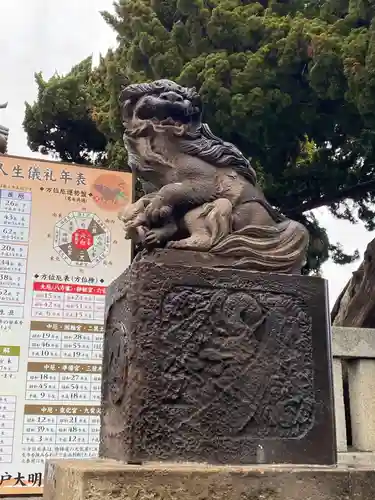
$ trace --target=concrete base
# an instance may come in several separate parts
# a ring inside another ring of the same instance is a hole
[[[358,466],[372,467],[375,471],[375,452],[367,452],[349,451],[351,452],[339,453],[338,456],[338,462],[340,465],[353,466],[357,467]]]
[[[48,461],[46,465],[44,495],[45,500],[239,500],[373,500],[375,496],[375,469],[340,465],[336,467],[314,466],[210,466],[202,464],[182,464],[150,463],[142,465],[127,465],[111,460],[99,459],[86,461],[80,460],[73,461],[57,460]]]

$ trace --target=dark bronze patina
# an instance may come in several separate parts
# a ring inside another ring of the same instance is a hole
[[[125,129],[124,140],[128,151],[129,163],[134,173],[142,180],[146,194],[134,204],[127,206],[121,215],[127,236],[144,247],[166,246],[170,248],[208,252],[223,257],[235,258],[238,267],[260,271],[298,273],[303,265],[309,238],[307,230],[299,223],[288,219],[268,203],[257,183],[256,173],[245,156],[232,144],[225,142],[213,134],[207,124],[201,122],[202,107],[199,94],[193,89],[184,88],[169,80],[160,80],[152,83],[136,84],[126,87],[121,94],[122,112]]]
[[[259,463],[334,464],[336,457],[331,372],[330,327],[327,312],[326,285],[323,279],[300,276],[308,242],[308,233],[302,225],[286,218],[267,202],[256,181],[256,175],[249,162],[236,147],[214,136],[206,124],[201,123],[201,101],[195,90],[184,88],[170,81],[163,80],[151,83],[131,85],[123,90],[121,98],[126,144],[132,169],[143,182],[146,194],[134,204],[127,206],[121,215],[127,236],[137,243],[141,250],[129,268],[110,286],[107,297],[102,396],[101,456],[135,463],[155,460],[242,464]]]
[[[127,461],[187,461],[232,464],[268,463],[333,464],[336,460],[330,356],[330,331],[327,313],[326,283],[319,278],[294,275],[259,273],[222,267],[217,257],[192,251],[160,250],[144,255],[138,255],[132,265],[110,288],[107,303],[107,318],[103,368],[103,383],[101,456]]]

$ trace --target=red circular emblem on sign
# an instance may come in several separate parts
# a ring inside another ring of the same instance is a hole
[[[72,235],[72,242],[74,246],[78,249],[83,250],[87,250],[93,245],[94,241],[93,236],[88,229],[77,229]]]

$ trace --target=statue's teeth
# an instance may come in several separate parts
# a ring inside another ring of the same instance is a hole
[[[160,122],[163,125],[173,125],[175,124],[174,120],[170,117],[169,117],[165,119]]]

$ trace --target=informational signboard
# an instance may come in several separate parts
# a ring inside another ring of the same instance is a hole
[[[89,168],[73,165],[0,155],[0,495],[39,494],[42,490],[45,459],[53,457],[71,459],[96,457],[98,453],[100,416],[101,366],[104,329],[104,311],[106,286],[129,266],[131,258],[131,245],[125,238],[118,216],[119,209],[132,200],[132,174]]]

